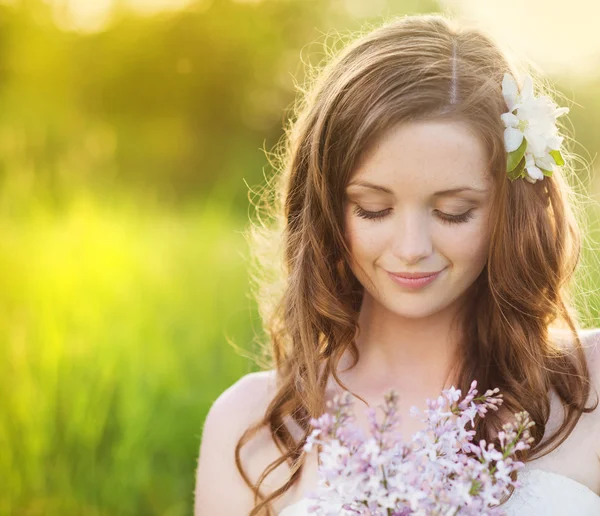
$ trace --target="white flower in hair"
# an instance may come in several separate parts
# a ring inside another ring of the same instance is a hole
[[[556,167],[564,165],[564,160],[559,150],[563,139],[558,133],[556,122],[557,117],[569,112],[569,107],[559,107],[547,96],[535,97],[533,93],[533,82],[531,76],[525,75],[521,91],[512,75],[505,73],[502,83],[502,91],[509,111],[500,115],[505,125],[504,138],[505,148],[508,154],[507,159],[507,170],[509,178],[513,180],[522,177],[532,183],[542,179],[546,176],[551,176]]]

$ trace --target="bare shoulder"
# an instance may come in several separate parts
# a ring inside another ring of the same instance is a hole
[[[600,397],[600,328],[584,329],[580,333],[580,339],[585,352],[588,367],[593,388],[595,388]],[[599,408],[595,411],[597,415],[599,426],[600,424],[600,403]],[[594,399],[593,394],[591,399]],[[599,429],[599,436],[600,434],[600,427]]]
[[[597,460],[594,463],[595,467],[589,475],[596,479],[595,487],[594,491],[600,495],[600,400],[597,398],[600,397],[600,328],[589,329],[581,330],[579,334],[581,342],[585,352],[587,364],[591,382],[591,391],[588,400],[588,405],[592,405],[599,401],[598,405],[594,411],[587,415],[590,422],[590,428],[588,432],[591,447],[596,453]],[[585,437],[581,440],[585,443]]]
[[[581,344],[585,354],[586,361],[589,371],[592,384],[595,388],[600,389],[600,328],[588,328],[586,329],[580,329],[578,333]],[[571,332],[567,330],[559,330],[555,329],[551,332],[553,340],[561,347],[571,350],[573,349],[573,341]]]
[[[264,409],[274,393],[275,383],[275,372],[271,370],[249,373],[242,377],[227,389],[216,399],[208,413],[205,423],[205,427],[215,419],[227,418],[230,422],[238,421],[247,422],[247,418],[256,418],[258,409]]]
[[[600,404],[591,412],[582,414],[576,425],[566,439],[553,451],[539,459],[539,464],[542,469],[548,469],[570,477],[587,486],[600,495]],[[584,356],[591,381],[591,388],[586,403],[586,407],[594,406],[600,394],[600,329],[596,328],[578,329],[578,336],[584,352]],[[554,389],[551,396],[552,408],[545,435],[553,435],[564,421],[565,412],[557,393]],[[569,352],[574,352],[574,341],[572,333],[568,330],[551,329],[550,337],[556,345]],[[596,452],[594,456],[592,450]]]
[[[580,339],[585,350],[588,363],[592,374],[596,373],[596,374],[600,373],[599,369],[600,365],[600,328],[593,328],[591,329],[585,329],[580,332]]]
[[[248,373],[221,393],[213,403],[204,422],[196,475],[195,498],[195,516],[214,514],[237,516],[241,514],[248,514],[253,506],[253,495],[237,469],[235,459],[235,446],[246,429],[261,419],[274,394],[276,385],[275,370]],[[254,470],[250,476],[254,483],[257,479]]]
[[[593,364],[598,364],[600,360],[600,328],[587,328],[585,329],[580,329],[578,333],[581,343],[586,355],[586,359],[591,369]],[[572,335],[570,331],[560,329],[553,329],[551,332],[553,340],[560,346],[568,349],[572,349],[573,345]]]
[[[595,404],[598,395],[600,397],[600,328],[590,328],[588,329],[580,329],[578,333],[582,347],[584,351],[591,382],[591,391],[586,405]],[[600,402],[598,406],[590,415],[594,423],[593,428],[597,431],[598,439],[598,451],[600,456]],[[556,336],[562,345],[572,348],[573,344],[570,331],[559,331]]]

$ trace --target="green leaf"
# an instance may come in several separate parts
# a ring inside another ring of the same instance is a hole
[[[526,161],[524,157],[521,160],[512,170],[508,172],[508,176],[511,181],[515,181],[514,180],[519,178],[519,177],[523,176],[525,168]]]
[[[527,141],[524,137],[521,145],[515,150],[509,153],[508,152],[507,167],[507,172],[510,172],[514,170],[516,166],[520,163],[525,153],[527,146]]]
[[[552,171],[546,170],[542,168],[538,167],[542,172],[544,176],[551,177],[553,173]]]
[[[559,150],[551,150],[549,154],[551,155],[558,166],[563,166],[565,163],[564,159],[562,155]]]

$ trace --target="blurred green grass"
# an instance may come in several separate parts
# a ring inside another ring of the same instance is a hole
[[[82,194],[60,214],[39,206],[26,217],[1,220],[1,327],[4,343],[0,348],[4,399],[0,409],[0,479],[0,513],[5,514],[160,514],[177,515],[190,514],[193,498],[193,482],[202,424],[209,406],[222,389],[250,370],[247,360],[231,351],[227,337],[246,349],[252,339],[254,310],[246,293],[247,277],[242,255],[246,244],[239,230],[244,224],[211,201],[175,213],[149,201],[114,197],[109,201]]]

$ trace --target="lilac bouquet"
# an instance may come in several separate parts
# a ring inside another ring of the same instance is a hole
[[[483,396],[475,398],[477,381],[473,381],[467,395],[460,401],[461,391],[453,387],[443,391],[436,401],[428,399],[424,416],[414,405],[410,410],[411,416],[420,416],[427,428],[414,434],[411,441],[404,442],[395,427],[399,421],[397,410],[398,394],[392,389],[384,398],[383,421],[378,423],[375,408],[366,409],[371,437],[351,424],[354,420],[350,408],[352,404],[350,394],[345,392],[326,404],[334,410],[310,421],[314,428],[304,447],[308,453],[316,443],[321,445],[318,487],[306,496],[311,502],[307,511],[323,516],[353,515],[378,516],[433,515],[501,515],[505,513],[498,505],[502,496],[508,493],[509,486],[520,487],[520,483],[511,479],[510,474],[525,465],[511,456],[518,450],[528,449],[533,440],[528,429],[534,425],[526,411],[515,414],[515,421],[504,424],[497,436],[500,450],[482,440],[477,446],[471,442],[476,431],[464,429],[468,422],[473,429],[475,415],[483,417],[489,409],[497,410],[503,400],[498,388],[486,391]]]

